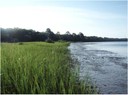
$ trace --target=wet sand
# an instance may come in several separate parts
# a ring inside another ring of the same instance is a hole
[[[109,51],[103,50],[95,50],[87,49],[85,43],[71,43],[69,47],[69,48],[71,52],[72,57],[78,60],[80,64],[80,77],[81,79],[88,74],[91,78],[93,83],[97,84],[96,85],[99,89],[101,94],[126,94],[127,92],[127,58],[125,57],[123,57],[115,53]]]

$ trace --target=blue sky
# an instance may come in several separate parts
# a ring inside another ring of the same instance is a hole
[[[94,0],[86,1],[88,0],[1,0],[0,3],[0,13],[3,15],[0,15],[0,27],[7,28],[19,27],[20,28],[33,29],[41,32],[46,30],[46,28],[51,28],[51,30],[55,33],[58,31],[63,34],[67,31],[70,31],[70,33],[77,33],[81,32],[85,34],[83,35],[90,36],[113,37],[120,37],[118,38],[126,37],[127,33],[127,3],[125,0],[119,1],[115,0],[106,0],[102,1]]]

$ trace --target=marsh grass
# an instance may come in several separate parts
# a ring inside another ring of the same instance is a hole
[[[57,42],[53,44],[42,42],[27,42],[21,45],[17,43],[2,43],[1,46],[1,59],[2,57],[1,64],[1,93],[6,94],[16,93],[25,94],[35,94],[60,93],[58,94],[65,93],[69,94],[76,93],[97,93],[95,88],[91,88],[91,87],[90,83],[84,81],[80,81],[78,77],[78,72],[74,68],[78,66],[73,66],[76,64],[73,64],[73,60],[71,60],[69,52],[67,48],[67,46],[70,44],[66,42],[61,43]]]

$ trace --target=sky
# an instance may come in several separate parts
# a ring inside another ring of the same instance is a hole
[[[0,0],[0,27],[5,28],[12,28],[16,27],[28,29],[32,29],[37,31],[42,32],[46,30],[46,28],[49,28],[55,33],[59,31],[62,34],[66,33],[66,31],[70,31],[68,32],[73,33],[79,34],[77,33],[81,32],[86,36],[94,36],[105,37],[122,38],[127,37],[128,33],[127,32],[127,1],[125,0]]]

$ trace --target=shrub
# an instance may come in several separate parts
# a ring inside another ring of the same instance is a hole
[[[58,40],[58,42],[67,42],[63,40],[62,40]]]
[[[19,45],[23,45],[22,41],[21,43],[20,41]]]
[[[50,43],[54,43],[54,41],[49,38],[45,40],[47,41],[45,42]]]

